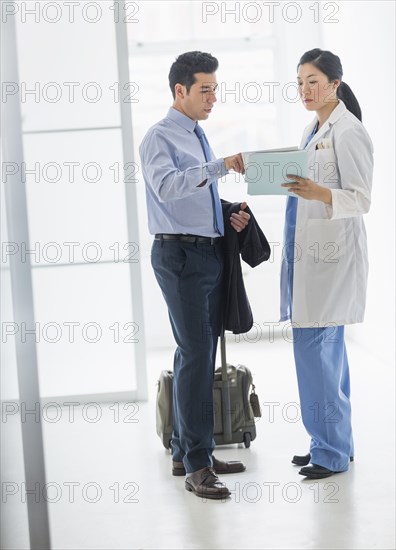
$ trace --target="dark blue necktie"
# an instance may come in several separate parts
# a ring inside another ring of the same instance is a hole
[[[221,203],[217,187],[217,182],[213,182],[210,186],[210,188],[212,199],[214,215],[214,228],[220,235],[224,236],[224,224]],[[212,160],[211,157],[210,147],[205,134],[202,128],[197,123],[195,127],[194,131],[199,139],[201,146],[203,150],[206,161],[209,162]]]

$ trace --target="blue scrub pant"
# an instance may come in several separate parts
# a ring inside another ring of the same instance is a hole
[[[188,243],[180,241],[163,241],[155,240],[152,247],[151,263],[166,302],[173,333],[177,346],[174,356],[173,410],[172,456],[174,461],[183,461],[187,474],[212,465],[212,453],[215,446],[213,435],[213,384],[218,337],[221,331],[223,255],[220,239],[214,245]]]
[[[344,338],[344,325],[315,328],[293,328],[293,344],[299,391],[302,419],[305,427],[311,438],[310,450],[312,463],[322,466],[334,471],[348,471],[350,456],[354,455],[351,418],[349,367]],[[286,218],[284,239],[285,243],[282,285],[282,319],[289,318],[293,321],[293,310],[292,312],[295,245],[295,232],[298,198],[288,197],[286,211]]]
[[[345,471],[349,469],[350,456],[354,456],[354,451],[351,421],[350,386],[349,368],[344,339],[344,325],[322,328],[293,328],[294,354],[297,373],[302,419],[305,427],[311,438],[310,452],[311,456],[311,463],[322,466],[334,471]]]

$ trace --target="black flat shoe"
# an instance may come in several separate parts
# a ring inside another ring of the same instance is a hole
[[[311,456],[309,452],[307,455],[297,455],[293,456],[292,463],[299,466],[305,466],[309,464],[311,459]],[[350,458],[350,462],[354,462],[354,458],[352,455]]]
[[[311,479],[317,479],[326,478],[340,472],[330,470],[324,467],[314,464],[310,465],[312,466],[307,466],[302,468],[299,472],[299,474],[307,477]]]
[[[299,466],[305,466],[309,464],[310,462],[311,456],[309,452],[308,454],[301,456],[303,455],[297,455],[293,456],[292,463]]]

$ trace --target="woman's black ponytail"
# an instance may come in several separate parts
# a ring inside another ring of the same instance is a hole
[[[298,67],[303,64],[308,63],[312,64],[328,77],[329,81],[341,80],[341,83],[337,90],[337,97],[344,102],[347,109],[361,121],[362,121],[362,114],[360,106],[354,94],[351,89],[346,83],[342,81],[343,72],[340,58],[331,52],[317,48],[304,53],[299,62]]]
[[[354,114],[362,122],[362,114],[360,106],[354,94],[349,86],[342,80],[341,83],[337,90],[337,97],[342,100],[345,104],[348,110]]]

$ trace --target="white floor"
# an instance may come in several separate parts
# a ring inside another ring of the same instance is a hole
[[[393,365],[384,364],[352,343],[348,346],[352,380],[355,446],[355,461],[348,472],[315,482],[305,481],[290,461],[293,454],[308,452],[308,439],[300,421],[295,422],[298,400],[291,345],[284,341],[235,344],[232,340],[228,346],[228,362],[245,364],[251,368],[264,415],[257,423],[257,438],[248,449],[231,446],[218,448],[216,455],[221,459],[242,459],[247,465],[246,473],[222,477],[233,493],[229,501],[203,501],[184,490],[184,479],[170,476],[171,458],[155,433],[155,404],[156,382],[160,370],[172,366],[172,349],[152,353],[148,356],[150,401],[136,405],[101,405],[101,420],[89,422],[98,413],[93,409],[76,408],[74,422],[69,420],[66,407],[59,422],[44,421],[48,495],[54,502],[49,505],[52,543],[54,549],[322,549],[395,549],[394,528],[394,388]],[[3,496],[2,519],[2,549],[28,549],[26,510],[21,498],[22,463],[16,426],[8,421],[3,427],[3,482],[14,483],[15,495]]]

